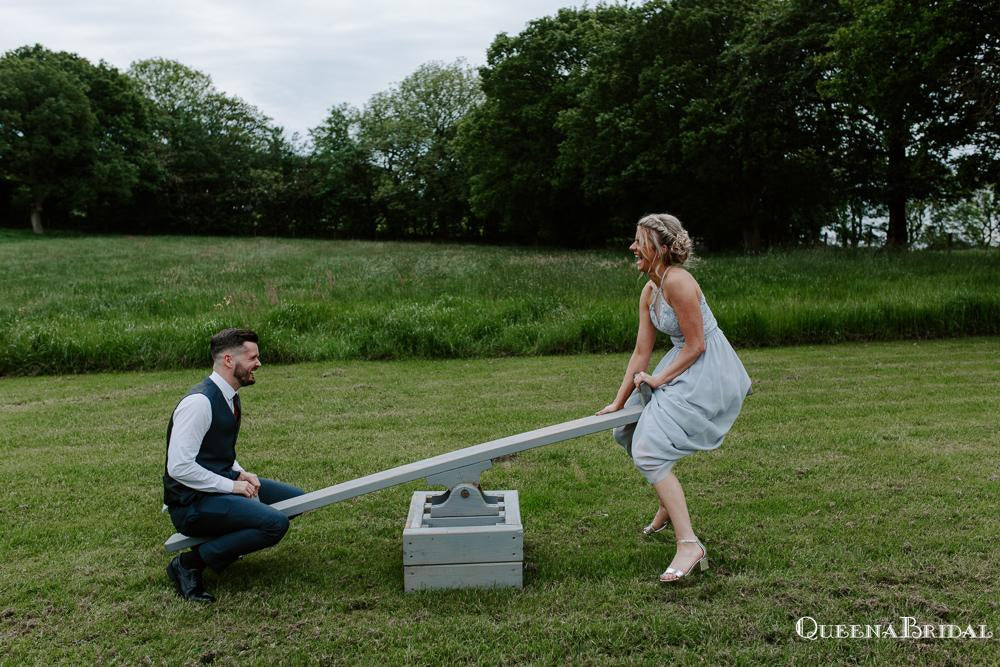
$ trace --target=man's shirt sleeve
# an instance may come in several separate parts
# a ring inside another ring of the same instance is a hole
[[[198,464],[196,460],[203,439],[211,425],[211,405],[209,399],[202,394],[193,394],[186,397],[178,404],[173,416],[173,428],[168,446],[167,463],[167,472],[170,477],[190,488],[200,491],[228,494],[233,492],[234,481],[214,473]]]

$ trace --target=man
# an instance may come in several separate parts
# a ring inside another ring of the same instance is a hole
[[[288,517],[269,505],[305,493],[299,488],[262,478],[241,468],[234,455],[241,419],[239,388],[255,384],[254,372],[261,367],[257,334],[247,329],[226,329],[211,337],[210,351],[213,362],[213,373],[190,390],[175,408],[167,430],[167,452],[164,476],[164,500],[176,529],[186,535],[210,539],[171,560],[166,571],[181,598],[201,602],[212,602],[215,598],[203,589],[202,571],[207,566],[218,573],[243,555],[274,545],[283,538],[289,527]]]

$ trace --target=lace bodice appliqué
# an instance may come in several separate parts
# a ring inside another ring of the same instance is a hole
[[[649,307],[651,321],[656,329],[670,336],[675,345],[683,344],[684,338],[675,312],[666,300],[660,287],[654,287],[654,294]],[[705,338],[718,329],[718,324],[702,292],[700,296],[700,306],[703,322]]]

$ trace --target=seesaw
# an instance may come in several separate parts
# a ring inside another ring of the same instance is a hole
[[[483,491],[480,486],[480,474],[491,467],[493,459],[637,422],[652,392],[644,383],[640,392],[642,404],[604,415],[581,418],[468,447],[324,488],[271,505],[288,516],[292,517],[358,496],[424,478],[428,484],[448,486],[446,491],[418,491],[413,494],[403,534],[404,587],[406,591],[425,589],[487,587],[521,587],[523,566],[523,530],[516,491]],[[179,551],[207,540],[176,533],[165,542],[166,551]]]

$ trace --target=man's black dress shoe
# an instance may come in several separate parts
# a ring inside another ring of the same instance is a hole
[[[187,600],[208,603],[216,601],[214,596],[204,590],[203,585],[201,571],[185,568],[181,563],[179,555],[169,563],[166,569],[168,576],[174,584],[178,595]]]

